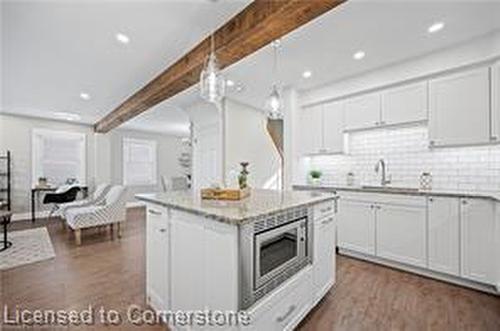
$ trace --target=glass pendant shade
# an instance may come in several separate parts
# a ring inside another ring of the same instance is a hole
[[[216,103],[221,101],[225,94],[225,80],[220,71],[217,59],[213,50],[212,51],[206,61],[202,71],[200,75],[200,93],[202,98],[212,103]]]
[[[282,110],[283,104],[277,81],[278,75],[278,49],[280,46],[280,40],[275,40],[272,45],[273,49],[273,76],[274,81],[271,92],[268,97],[266,101],[265,108],[267,113],[267,117],[272,120],[283,119],[284,116]]]
[[[270,119],[274,120],[283,118],[282,107],[282,101],[281,96],[278,89],[276,85],[273,85],[272,91],[270,95],[268,97],[266,102],[267,116]]]

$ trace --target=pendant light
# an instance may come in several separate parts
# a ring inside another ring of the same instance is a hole
[[[267,98],[265,108],[267,112],[267,117],[272,120],[281,119],[284,117],[282,110],[282,106],[283,104],[278,83],[278,50],[280,46],[280,42],[281,41],[277,40],[272,43],[273,51],[273,76],[274,82],[272,86],[271,92]]]
[[[214,36],[212,33],[210,43],[211,41],[211,51],[205,62],[205,63],[200,75],[200,93],[201,97],[207,101],[212,103],[216,103],[220,102],[223,98],[225,94],[225,80],[222,76],[218,62],[215,54],[214,45]]]

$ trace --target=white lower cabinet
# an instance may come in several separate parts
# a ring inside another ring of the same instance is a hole
[[[361,201],[344,200],[341,196],[338,218],[338,247],[347,253],[352,252],[369,256],[369,259],[384,258],[380,262],[393,262],[419,268],[431,277],[435,271],[441,279],[444,275],[454,276],[447,279],[454,281],[459,277],[462,283],[469,281],[486,285],[500,286],[500,210],[497,202],[481,198],[435,197],[411,197],[400,195],[363,193]],[[345,193],[348,198],[353,195]]]
[[[380,257],[415,266],[426,267],[426,208],[421,206],[397,205],[380,204],[376,206],[377,210],[376,221],[376,255]]]
[[[457,276],[459,275],[459,226],[459,212],[460,208],[459,203],[459,198],[437,197],[428,197],[428,265],[429,269],[440,272]]]
[[[338,246],[347,249],[367,254],[375,254],[375,213],[374,204],[369,202],[359,201],[341,200],[340,203],[338,221]]]
[[[168,300],[169,296],[169,243],[168,239],[169,235],[169,228],[167,211],[165,209],[147,206],[147,214],[148,212],[146,227],[147,236],[146,245],[146,291],[148,304],[158,310],[170,309]]]
[[[495,284],[495,262],[499,257],[495,250],[495,205],[490,201],[478,199],[461,199],[461,210],[460,214],[461,222],[461,249],[462,253],[461,266],[461,276],[468,279],[479,282],[489,284]]]
[[[313,285],[314,301],[319,301],[335,282],[335,267],[336,227],[336,223],[333,214],[332,215],[315,221],[314,230],[313,271]]]

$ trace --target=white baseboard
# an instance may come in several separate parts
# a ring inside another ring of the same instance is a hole
[[[13,223],[15,221],[20,221],[31,220],[31,212],[25,212],[23,213],[13,213],[11,221],[12,219]],[[50,211],[46,210],[48,211],[39,211],[35,213],[35,217],[38,219],[39,218],[44,218],[48,217]]]

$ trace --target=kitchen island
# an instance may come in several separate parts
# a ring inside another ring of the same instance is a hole
[[[335,227],[336,198],[333,194],[322,192],[252,190],[251,195],[240,201],[223,201],[201,200],[199,192],[185,191],[151,194],[138,194],[136,198],[147,203],[146,274],[146,288],[148,304],[157,311],[193,311],[244,312],[249,317],[245,323],[219,325],[217,329],[248,330],[284,330],[293,329],[329,290],[335,282]],[[195,329],[205,329],[210,327],[194,323],[189,326]],[[170,326],[177,329],[185,327],[173,324],[169,319]]]

